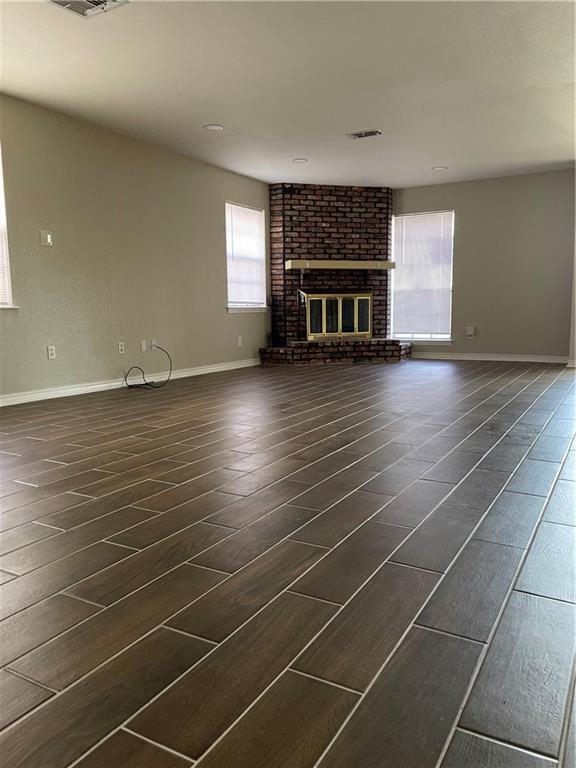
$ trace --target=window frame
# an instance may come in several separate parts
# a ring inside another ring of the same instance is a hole
[[[267,213],[266,209],[235,201],[226,199],[224,207],[225,245],[226,287],[226,309],[228,313],[263,313],[268,312],[268,275],[267,266],[268,262],[267,253]],[[262,262],[263,278],[264,300],[262,304],[249,304],[231,303],[230,298],[229,267],[228,244],[228,234],[227,211],[228,206],[232,206],[251,210],[261,214],[263,226],[262,231]]]
[[[449,334],[443,335],[430,333],[426,334],[419,334],[421,338],[417,338],[418,334],[402,334],[398,335],[394,333],[394,290],[395,270],[393,270],[390,282],[390,323],[391,337],[403,342],[410,342],[417,345],[448,345],[453,343],[454,331],[453,327],[454,313],[453,309],[454,287],[454,253],[456,218],[455,209],[418,211],[393,215],[391,232],[392,254],[392,260],[397,262],[394,252],[395,234],[395,224],[396,218],[406,218],[414,216],[441,214],[452,214],[452,258],[450,264],[450,309]]]
[[[5,177],[1,142],[0,144],[0,238],[3,242],[3,246],[2,250],[5,255],[4,263],[0,262],[0,271],[4,266],[4,271],[3,278],[5,283],[8,302],[0,302],[0,310],[5,309],[18,309],[14,302],[12,282],[8,234],[8,226],[7,215]]]

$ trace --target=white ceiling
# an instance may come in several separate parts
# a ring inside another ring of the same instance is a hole
[[[178,2],[134,2],[108,13],[86,20],[44,2],[3,2],[1,24],[2,91],[175,149],[223,167],[267,181],[297,181],[402,187],[545,170],[564,166],[574,158],[574,7],[571,2]],[[364,128],[381,128],[383,136],[354,142],[343,134]],[[201,126],[213,122],[224,123],[226,132],[209,134]],[[295,165],[292,158],[308,157],[308,165]],[[449,166],[446,172],[431,171],[437,165]]]

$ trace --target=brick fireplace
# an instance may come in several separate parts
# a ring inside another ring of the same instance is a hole
[[[393,196],[391,188],[280,183],[270,185],[271,278],[272,286],[272,344],[259,352],[263,364],[282,363],[370,362],[386,360],[399,360],[410,353],[410,345],[389,339],[390,316],[389,281]],[[310,340],[307,295],[326,296],[331,294],[371,297],[371,338],[341,338]]]

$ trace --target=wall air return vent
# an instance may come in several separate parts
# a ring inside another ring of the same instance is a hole
[[[126,4],[129,0],[48,0],[53,4],[62,8],[70,11],[85,18],[90,17],[107,12],[115,8]]]
[[[367,138],[380,135],[383,133],[380,129],[368,129],[366,130],[360,131],[346,134],[348,138],[355,140]]]

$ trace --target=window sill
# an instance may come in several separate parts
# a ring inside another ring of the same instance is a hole
[[[430,346],[440,345],[440,346],[453,344],[453,339],[437,340],[439,339],[399,339],[399,341],[404,342],[410,342],[412,345],[417,346],[432,345]]]
[[[21,308],[17,305],[0,305],[0,310],[16,310]]]
[[[268,312],[268,306],[256,307],[230,307],[230,306],[226,308],[228,313],[264,313]]]

